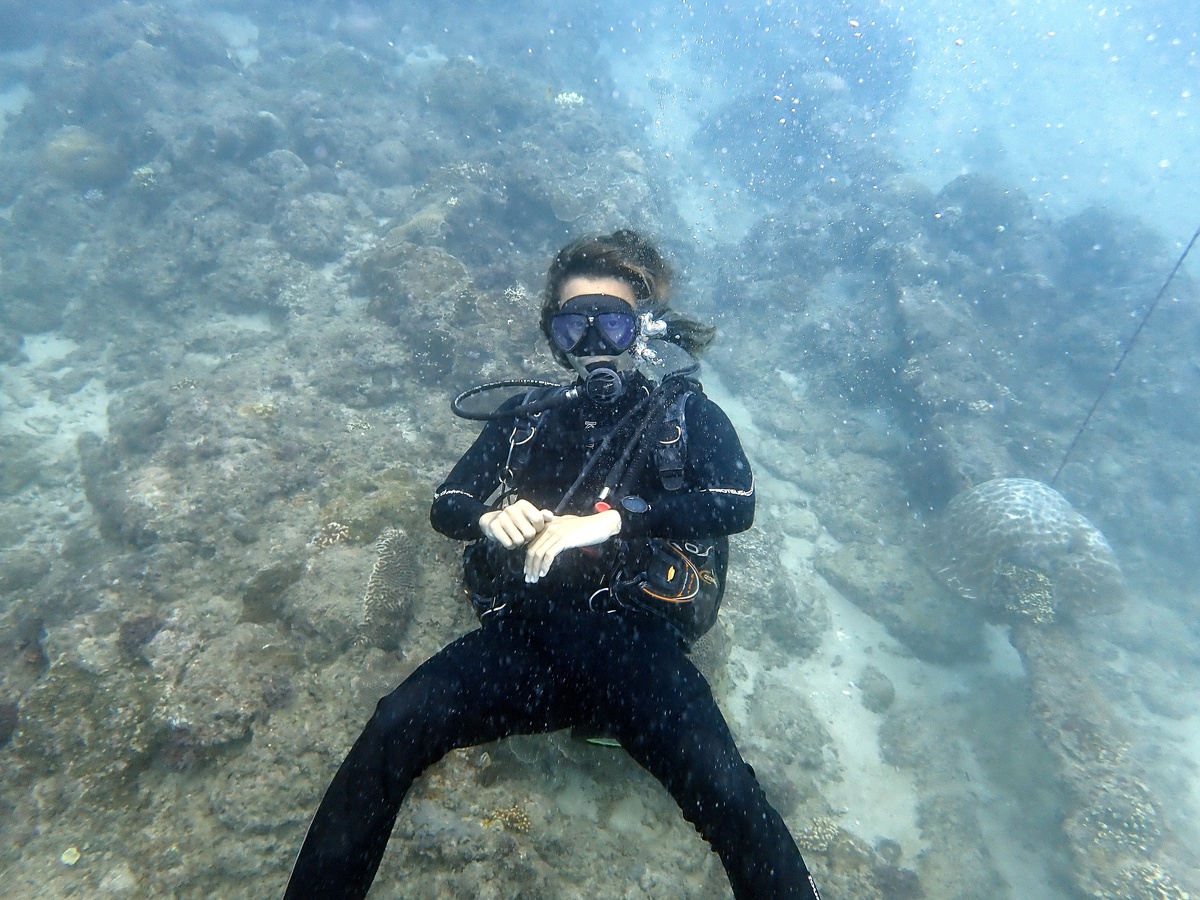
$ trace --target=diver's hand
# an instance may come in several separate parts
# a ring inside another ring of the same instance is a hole
[[[557,555],[564,550],[600,544],[619,533],[621,526],[620,514],[615,510],[606,510],[596,514],[584,516],[569,515],[554,517],[529,545],[526,554],[524,571],[526,583],[534,583],[545,576]]]
[[[479,525],[485,537],[499,543],[507,549],[511,549],[524,545],[537,536],[555,516],[551,510],[539,509],[527,500],[521,499],[510,505],[503,508],[486,512],[479,518]]]

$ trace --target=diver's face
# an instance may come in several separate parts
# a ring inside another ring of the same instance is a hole
[[[565,281],[560,289],[559,304],[560,308],[574,298],[592,295],[606,295],[625,301],[633,312],[636,308],[636,292],[630,283],[620,278],[609,276],[573,276]],[[578,374],[586,376],[590,367],[602,365],[619,370],[627,368],[631,363],[629,353],[574,356],[568,352],[567,357]]]

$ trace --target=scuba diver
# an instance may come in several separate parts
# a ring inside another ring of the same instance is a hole
[[[736,898],[820,898],[795,842],[745,762],[704,678],[687,656],[689,646],[712,625],[722,596],[728,535],[751,527],[755,503],[753,475],[733,426],[692,377],[696,365],[654,380],[638,365],[669,344],[696,355],[711,342],[716,331],[673,312],[668,303],[671,270],[655,247],[632,230],[576,240],[559,252],[548,271],[540,322],[556,360],[578,376],[568,388],[526,381],[482,385],[457,397],[454,411],[487,425],[433,496],[431,525],[443,535],[469,543],[464,554],[464,583],[481,624],[428,659],[380,703],[339,769],[316,812],[291,874],[286,898],[356,898],[365,896],[378,868],[403,799],[417,776],[449,752],[519,734],[544,733],[566,728],[614,740],[671,793],[686,817],[720,856]],[[517,384],[531,387],[489,413],[468,413],[460,402],[474,393]]]

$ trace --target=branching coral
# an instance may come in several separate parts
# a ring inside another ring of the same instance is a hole
[[[505,830],[525,834],[529,833],[532,827],[532,821],[530,817],[517,803],[510,808],[497,810],[487,817],[481,820],[481,824],[486,828],[499,827]]]
[[[348,526],[335,521],[331,521],[324,524],[310,543],[316,550],[322,550],[349,538],[350,534]]]
[[[809,825],[796,838],[798,845],[804,850],[822,853],[827,852],[837,839],[840,833],[840,829],[836,822],[826,816],[815,816]]]

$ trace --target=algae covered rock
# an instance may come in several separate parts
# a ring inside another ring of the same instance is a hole
[[[162,694],[154,676],[147,668],[109,667],[97,672],[81,664],[80,658],[65,656],[53,662],[44,677],[37,682],[21,700],[17,728],[12,737],[12,750],[37,771],[63,774],[100,802],[121,802],[112,796],[129,788],[128,780],[143,767],[162,735],[161,724],[150,714]]]
[[[327,262],[340,257],[346,245],[345,224],[350,217],[351,205],[344,196],[323,192],[315,192],[294,199],[285,204],[273,224],[273,232],[282,246],[297,257],[313,263]]]
[[[895,699],[895,687],[886,674],[876,666],[866,665],[860,671],[856,679],[856,684],[860,691],[860,701],[865,708],[872,712],[883,713],[891,707]]]
[[[108,186],[125,175],[130,162],[108,141],[79,125],[69,125],[62,128],[47,141],[42,154],[42,164],[47,173],[81,190]]]
[[[162,698],[156,706],[153,716],[162,726],[166,740],[164,751],[167,761],[177,768],[188,769],[227,746],[249,738],[251,724],[262,710],[263,696],[248,664],[235,662],[246,654],[236,630],[206,643],[188,659],[178,680],[165,686]],[[149,644],[152,648],[162,643],[157,635]],[[238,630],[253,631],[254,625],[241,625]]]

